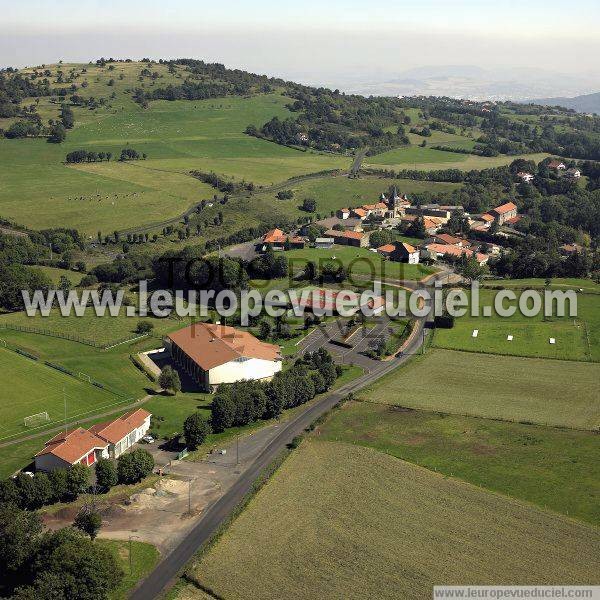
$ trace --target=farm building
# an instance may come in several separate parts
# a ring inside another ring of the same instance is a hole
[[[267,247],[271,247],[274,250],[283,250],[287,248],[291,249],[304,248],[305,244],[304,238],[296,236],[292,236],[285,234],[281,229],[276,228],[267,232],[262,239],[262,246],[265,251]]]
[[[446,258],[457,259],[464,255],[470,258],[474,255],[479,265],[483,265],[487,263],[489,258],[488,255],[480,253],[475,253],[471,250],[452,245],[434,243],[426,245],[421,248],[421,257],[429,259],[436,260],[440,258]]]
[[[89,466],[93,464],[100,458],[109,458],[108,443],[97,435],[85,429],[79,427],[70,431],[59,433],[47,442],[42,450],[35,455],[35,468],[39,471],[52,471],[58,469],[63,469],[79,463]]]
[[[377,248],[378,253],[393,261],[411,264],[419,264],[419,250],[407,243],[401,242],[394,242]]]
[[[325,236],[332,238],[336,244],[358,247],[367,247],[369,239],[369,234],[367,233],[352,231],[345,231],[329,230],[325,232]]]
[[[108,443],[108,451],[110,458],[116,458],[147,434],[150,428],[150,423],[151,413],[143,409],[137,409],[111,421],[97,424],[90,427],[90,431]]]
[[[334,243],[334,239],[330,237],[321,237],[315,239],[315,248],[326,249],[331,249]]]
[[[282,369],[282,359],[279,346],[262,342],[251,334],[228,326],[203,323],[197,323],[171,334],[164,340],[164,344],[174,361],[197,382],[201,389],[208,391],[223,383],[232,383],[243,380],[267,380]]]

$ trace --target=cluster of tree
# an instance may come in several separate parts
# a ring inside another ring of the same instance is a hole
[[[91,273],[98,281],[112,283],[131,283],[141,279],[150,277],[152,274],[152,262],[150,257],[144,253],[130,253],[123,257],[119,257],[109,263],[105,263],[98,265],[91,270]]]
[[[110,161],[112,157],[112,152],[100,152],[81,150],[70,151],[66,156],[64,160],[68,163],[72,163],[95,162]]]
[[[0,307],[5,310],[10,311],[22,310],[24,306],[22,294],[23,290],[28,291],[31,297],[36,290],[40,290],[45,294],[50,288],[54,287],[50,279],[44,272],[39,269],[21,264],[16,263],[10,264],[4,264],[0,263]]]
[[[255,189],[255,185],[251,182],[246,182],[243,180],[239,182],[233,181],[220,176],[213,172],[205,172],[194,170],[189,174],[201,181],[208,184],[226,194],[232,194],[244,191],[252,191]]]
[[[384,229],[381,230],[373,231],[369,239],[370,246],[373,248],[378,248],[384,245],[391,243],[395,240],[395,236],[391,231]]]
[[[136,160],[148,158],[146,153],[140,153],[134,149],[130,148],[126,148],[122,149],[119,157],[119,161],[123,162],[124,161]]]
[[[284,254],[276,254],[271,247],[267,247],[265,252],[251,261],[248,268],[250,273],[253,278],[264,279],[277,279],[287,276],[288,272],[288,261]]]
[[[37,119],[30,119],[26,120],[22,120],[12,123],[4,133],[4,137],[10,139],[32,137],[37,137],[41,135],[43,130],[41,122]]]
[[[90,469],[80,463],[67,469],[58,469],[48,474],[38,471],[33,477],[21,472],[15,478],[0,481],[0,504],[11,503],[23,509],[35,510],[43,506],[59,502],[74,500],[88,489],[90,481]]]
[[[264,383],[253,381],[246,381],[219,387],[211,405],[211,426],[213,431],[221,432],[231,427],[244,425],[262,419],[276,418],[284,409],[304,404],[313,398],[316,394],[326,392],[333,384],[340,373],[332,361],[331,355],[323,348],[312,354],[308,353],[302,358],[298,359],[290,369],[277,373],[270,382]]]
[[[66,528],[55,531],[43,531],[41,518],[37,513],[23,510],[12,503],[0,503],[0,595],[18,600],[34,600],[43,598],[61,600],[73,599],[86,600],[106,600],[117,587],[124,576],[113,552],[108,548],[93,542],[92,536],[97,531],[98,517],[92,517],[93,522],[83,513],[76,520],[76,526],[91,533],[90,538],[76,528]]]

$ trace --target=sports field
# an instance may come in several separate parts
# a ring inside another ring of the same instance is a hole
[[[381,379],[368,389],[358,394],[361,399],[380,403],[433,411],[594,430],[600,427],[600,396],[597,392],[600,378],[600,365],[592,363],[524,358],[435,349]]]
[[[490,317],[472,317],[469,313],[456,319],[453,329],[438,329],[435,334],[434,345],[443,348],[512,355],[585,361],[600,361],[600,298],[597,294],[577,294],[577,317],[549,317],[544,320],[543,314],[533,317],[524,317],[518,309],[512,317],[500,317],[493,310]],[[480,306],[493,306],[497,291],[482,289],[480,293]],[[517,306],[516,303],[505,302],[505,306]],[[473,330],[477,330],[477,337],[473,337]],[[550,338],[554,338],[555,344],[550,344]],[[518,297],[522,292],[516,291]],[[507,340],[511,334],[513,339]]]
[[[395,280],[419,280],[435,272],[435,268],[420,264],[415,265],[389,261],[385,259],[380,255],[365,248],[342,246],[335,246],[331,249],[322,249],[308,248],[296,250],[291,250],[285,253],[294,272],[301,271],[307,262],[314,261],[318,269],[322,268],[324,264],[330,263],[341,264],[348,270],[350,282],[354,274],[358,278],[367,276],[371,279],[376,278]]]
[[[529,425],[455,415],[445,415],[365,402],[350,402],[334,413],[319,430],[319,440],[337,441],[367,446],[447,475],[454,476],[475,484],[600,526],[600,448],[597,435],[593,432]]]
[[[346,444],[308,440],[295,451],[212,548],[187,572],[215,596],[233,599],[253,597],[267,599],[300,597],[337,598],[401,598],[421,600],[430,596],[434,584],[553,584],[589,584],[598,581],[600,530],[426,470],[380,452]]]
[[[64,406],[66,396],[67,419],[71,421],[81,417],[88,416],[127,402],[127,398],[117,396],[94,386],[85,381],[76,379],[40,363],[5,349],[0,349],[0,385],[7,394],[7,398],[12,400],[3,402],[0,406],[0,439],[29,431],[23,422],[24,417],[46,411],[50,420],[39,424],[41,429],[63,422],[65,417]]]
[[[370,165],[381,168],[427,170],[452,169],[452,168],[464,170],[483,169],[507,165],[517,158],[523,158],[537,162],[541,161],[549,155],[542,153],[514,156],[501,155],[496,157],[488,157],[437,150],[430,148],[422,148],[418,146],[411,146],[394,149],[365,159],[364,163],[366,167]]]

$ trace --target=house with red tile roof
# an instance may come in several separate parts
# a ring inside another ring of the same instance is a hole
[[[377,248],[378,253],[393,261],[411,264],[419,264],[419,250],[410,244],[397,241]]]
[[[148,433],[150,426],[151,413],[144,409],[140,408],[129,412],[122,416],[113,420],[93,425],[89,430],[107,443],[110,458],[117,458],[134,444],[138,442],[142,437]]]
[[[280,346],[263,342],[259,340],[249,332],[222,325],[203,323],[196,323],[190,326],[169,334],[164,341],[164,345],[176,364],[195,380],[201,389],[210,391],[220,384],[232,383],[244,380],[268,380],[283,367]]]
[[[298,236],[291,236],[285,233],[276,227],[275,229],[270,230],[263,236],[262,240],[263,250],[267,250],[265,248],[270,247],[274,250],[284,250],[287,244],[291,248],[304,248],[305,244],[305,239]]]
[[[558,170],[562,170],[566,169],[566,166],[563,162],[559,160],[554,159],[550,161],[549,161],[547,165],[550,169]]]
[[[78,427],[69,431],[61,432],[46,442],[43,449],[35,455],[34,459],[36,471],[51,471],[68,468],[76,464],[93,465],[100,458],[108,458],[108,442],[84,428]]]
[[[421,254],[422,252],[423,257],[435,260],[442,258],[458,259],[465,255],[470,258],[474,255],[480,265],[486,264],[489,258],[488,255],[480,253],[476,253],[471,250],[451,245],[439,244],[433,243],[422,247]]]

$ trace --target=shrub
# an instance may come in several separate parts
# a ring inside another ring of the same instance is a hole
[[[128,484],[136,483],[140,481],[151,473],[154,467],[154,460],[150,453],[143,449],[137,449],[132,452],[121,455],[117,461],[117,471],[119,483]]]
[[[114,462],[108,459],[101,458],[96,465],[96,480],[99,487],[105,492],[109,490],[118,483],[118,475],[116,466]]]

